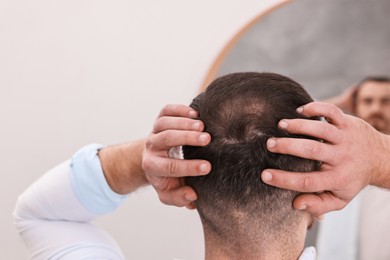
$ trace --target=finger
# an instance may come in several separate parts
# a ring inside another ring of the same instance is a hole
[[[283,129],[291,133],[295,134],[299,134],[306,135],[314,137],[325,140],[330,143],[335,143],[339,141],[340,137],[338,133],[338,129],[333,125],[326,122],[313,120],[301,119],[283,119],[278,124],[279,128]]]
[[[167,131],[160,132],[156,134],[151,134],[147,140],[145,144],[147,149],[167,150],[171,148],[171,147],[187,145],[196,146],[204,146],[208,144],[211,140],[210,134],[203,132],[190,131],[180,130],[165,130]]]
[[[311,102],[297,109],[298,112],[308,117],[319,116],[326,117],[327,121],[334,125],[339,126],[343,125],[344,121],[344,114],[338,107],[334,105],[329,103],[317,102]]]
[[[181,117],[185,117],[192,118],[197,117],[198,114],[197,111],[196,111],[190,107],[185,105],[175,104],[168,104],[161,110],[158,117],[169,116]]]
[[[199,120],[195,120],[187,118],[181,117],[171,117],[166,116],[158,118],[155,122],[152,133],[159,133],[159,132],[171,129],[175,130],[202,131],[203,131],[204,127],[204,126],[203,122]]]
[[[270,152],[277,153],[293,155],[298,157],[320,161],[324,161],[328,163],[333,159],[334,159],[334,155],[329,144],[323,143],[319,141],[311,140],[307,139],[289,138],[271,138],[267,140],[267,148]]]
[[[196,176],[205,175],[209,173],[211,169],[211,165],[210,162],[203,160],[186,160],[170,158],[158,157],[145,157],[142,163],[143,168],[148,175],[152,175],[158,177],[173,177]]]
[[[318,194],[302,194],[298,196],[294,199],[293,204],[294,208],[301,210],[305,210],[314,216],[318,219],[324,214],[331,211],[340,210],[344,208],[347,204],[347,202],[334,196],[331,192],[326,192]]]
[[[261,174],[261,178],[264,183],[277,187],[285,189],[292,190],[300,192],[321,192],[325,190],[330,190],[330,188],[334,182],[329,173],[323,172],[289,172],[281,170],[269,169],[265,169]]]
[[[193,206],[192,202],[196,200],[197,199],[197,195],[195,191],[189,186],[184,186],[174,190],[164,191],[157,191],[161,202],[168,205],[172,205],[180,207],[186,206],[187,207],[193,207]]]

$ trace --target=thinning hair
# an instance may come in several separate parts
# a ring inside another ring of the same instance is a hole
[[[210,133],[212,140],[206,147],[183,146],[183,151],[185,159],[205,159],[211,161],[212,169],[208,176],[190,177],[185,178],[186,183],[194,188],[198,194],[196,206],[202,221],[205,231],[213,233],[219,239],[224,239],[235,243],[239,235],[251,236],[252,241],[261,240],[264,235],[255,232],[260,228],[268,230],[267,237],[278,236],[295,227],[302,217],[302,213],[292,208],[292,200],[299,193],[277,188],[267,185],[261,181],[260,174],[263,169],[270,168],[292,171],[310,171],[319,167],[317,162],[288,155],[277,154],[269,152],[266,148],[267,139],[271,137],[302,137],[285,132],[277,127],[278,122],[284,118],[304,118],[295,110],[300,106],[312,101],[311,97],[299,84],[284,76],[272,73],[266,73],[246,72],[229,74],[221,77],[212,82],[205,91],[195,98],[190,106],[199,112],[199,119],[204,122],[206,132]]]

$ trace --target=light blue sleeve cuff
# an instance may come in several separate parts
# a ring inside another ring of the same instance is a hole
[[[119,206],[123,203],[128,196],[115,193],[110,187],[107,182],[104,175],[99,157],[97,155],[98,150],[102,148],[104,145],[94,144],[90,144],[81,149],[72,156],[71,163],[72,174],[71,175],[71,184],[76,196],[84,206],[86,208],[95,214],[100,215],[114,211]]]

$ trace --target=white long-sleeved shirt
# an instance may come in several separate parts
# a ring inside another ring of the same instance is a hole
[[[113,238],[105,231],[89,222],[100,215],[112,212],[127,198],[112,191],[105,180],[97,153],[101,145],[89,145],[79,151],[69,160],[57,166],[45,174],[20,195],[14,213],[15,223],[19,233],[27,248],[29,257],[35,259],[124,259],[122,252]]]
[[[110,188],[104,176],[96,151],[103,146],[93,144],[83,148],[74,155],[71,159],[57,166],[45,174],[20,195],[14,213],[15,223],[28,251],[30,259],[61,259],[65,260],[72,259],[125,259],[121,250],[113,238],[106,232],[89,222],[99,216],[114,211],[127,197],[116,193]],[[316,252],[312,246],[304,250],[299,260],[315,260]]]

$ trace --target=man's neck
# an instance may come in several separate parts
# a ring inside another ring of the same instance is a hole
[[[253,259],[260,260],[279,259],[294,260],[298,259],[300,255],[302,250],[295,254],[285,254],[284,249],[274,250],[265,250],[261,252],[227,252],[224,250],[220,250],[216,248],[210,250],[206,249],[205,260],[222,260],[220,259],[227,260],[248,259],[255,260]]]
[[[262,230],[258,232],[255,239],[247,239],[249,235],[244,239],[238,235],[228,241],[219,239],[212,235],[205,235],[205,260],[216,260],[225,259],[223,260],[250,259],[298,259],[303,249],[304,241],[305,236],[299,237],[299,235],[292,234],[288,232],[290,234],[279,234],[276,236],[272,236],[269,231]]]

